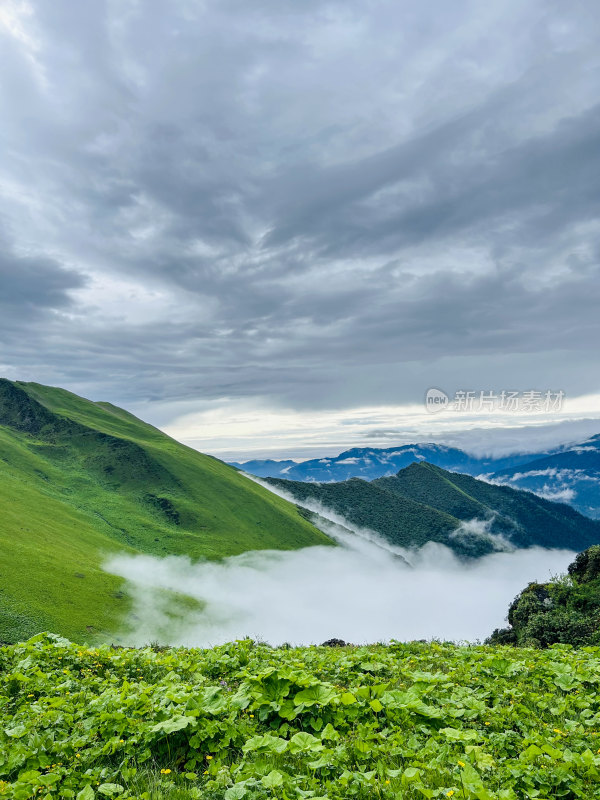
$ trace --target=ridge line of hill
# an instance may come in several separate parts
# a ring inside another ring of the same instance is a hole
[[[108,556],[118,553],[186,556],[193,559],[217,559],[257,549],[293,549],[314,545],[334,545],[331,539],[302,516],[297,508],[217,459],[193,450],[115,406],[109,409],[61,389],[0,379],[0,548],[0,641],[14,641],[45,629],[55,630],[78,641],[115,635],[132,602],[122,580],[104,572],[102,566]]]

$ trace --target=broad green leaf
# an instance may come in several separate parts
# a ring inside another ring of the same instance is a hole
[[[457,729],[448,727],[440,730],[440,732],[444,734],[446,738],[452,741],[473,741],[479,739],[480,735],[477,731],[470,729]]]
[[[306,732],[301,732],[294,735],[289,742],[289,750],[291,753],[310,752],[317,752],[323,749],[323,746],[321,740]]]
[[[24,736],[27,732],[27,728],[23,724],[19,724],[5,729],[6,735],[12,738],[20,738]]]
[[[245,783],[239,783],[227,789],[224,794],[224,800],[241,800],[247,794],[248,790],[246,787]]]
[[[340,733],[335,729],[331,723],[328,723],[322,731],[321,734],[321,740],[329,740],[336,741],[340,739]]]
[[[282,754],[287,748],[289,743],[284,739],[266,733],[265,735],[253,737],[245,742],[242,749],[244,753],[252,752],[265,753],[271,753]]]
[[[162,721],[150,728],[150,732],[161,732],[169,734],[183,729],[196,722],[195,717],[183,716],[178,716]]]
[[[41,774],[38,770],[30,770],[24,772],[20,774],[18,779],[20,783],[36,784]]]
[[[294,698],[295,705],[303,705],[309,707],[316,704],[326,705],[337,695],[334,689],[323,684],[318,685],[309,687],[297,693]]]
[[[497,764],[491,754],[484,752],[482,748],[478,746],[469,745],[465,747],[465,752],[468,754],[472,754],[475,759],[478,768],[483,769],[491,769]]]
[[[542,754],[542,749],[535,744],[531,744],[519,756],[520,760],[530,763]]]
[[[570,674],[565,673],[559,675],[555,678],[554,683],[559,687],[565,691],[569,691],[576,687],[580,685],[580,681],[577,678]]]
[[[119,784],[111,783],[102,783],[98,788],[98,792],[104,795],[109,797],[113,797],[120,794],[124,792],[124,787]]]
[[[270,789],[283,785],[283,775],[279,771],[275,770],[271,770],[269,773],[261,778],[261,782],[264,787]]]
[[[55,773],[47,773],[40,776],[38,780],[41,785],[49,787],[57,783],[61,780],[61,776]]]
[[[406,783],[411,783],[419,780],[421,775],[421,771],[417,768],[411,767],[407,767],[404,771],[402,775],[402,781]]]
[[[313,770],[320,769],[326,767],[330,767],[332,764],[332,758],[331,751],[327,751],[318,758],[318,759],[313,761],[309,761],[307,764],[308,767]]]

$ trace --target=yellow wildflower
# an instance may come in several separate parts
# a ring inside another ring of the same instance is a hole
[[[454,794],[455,793],[454,790],[450,790],[446,793],[447,795],[447,797],[452,797]]]
[[[465,762],[464,762],[460,760],[457,762],[459,767],[461,767],[461,768],[465,766]]]
[[[208,760],[210,760],[214,757],[211,755],[207,755],[206,758]]]

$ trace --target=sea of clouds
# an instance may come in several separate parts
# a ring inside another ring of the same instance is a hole
[[[249,636],[273,644],[317,644],[334,637],[354,643],[435,638],[471,642],[484,639],[494,628],[504,626],[509,603],[531,580],[544,581],[564,571],[575,555],[571,551],[536,548],[517,550],[502,549],[473,562],[460,561],[447,547],[431,543],[414,552],[395,548],[370,531],[358,530],[341,518],[320,507],[320,527],[338,542],[336,547],[320,546],[293,551],[251,551],[216,562],[193,562],[184,557],[116,556],[107,561],[106,570],[125,579],[133,610],[120,637],[123,643],[139,645],[154,641],[172,645],[209,646]],[[489,535],[485,524],[473,522],[468,531]],[[194,600],[181,602],[181,594]]]

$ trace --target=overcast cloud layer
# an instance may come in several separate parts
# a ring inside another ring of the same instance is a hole
[[[95,2],[3,0],[0,17],[0,374],[66,386],[94,398],[145,409],[153,422],[233,402],[305,412],[420,403],[425,388],[563,390],[571,397],[599,392],[597,343],[600,339],[600,18],[595,0],[482,3],[427,0],[417,4],[379,1],[204,0],[99,0]]]

